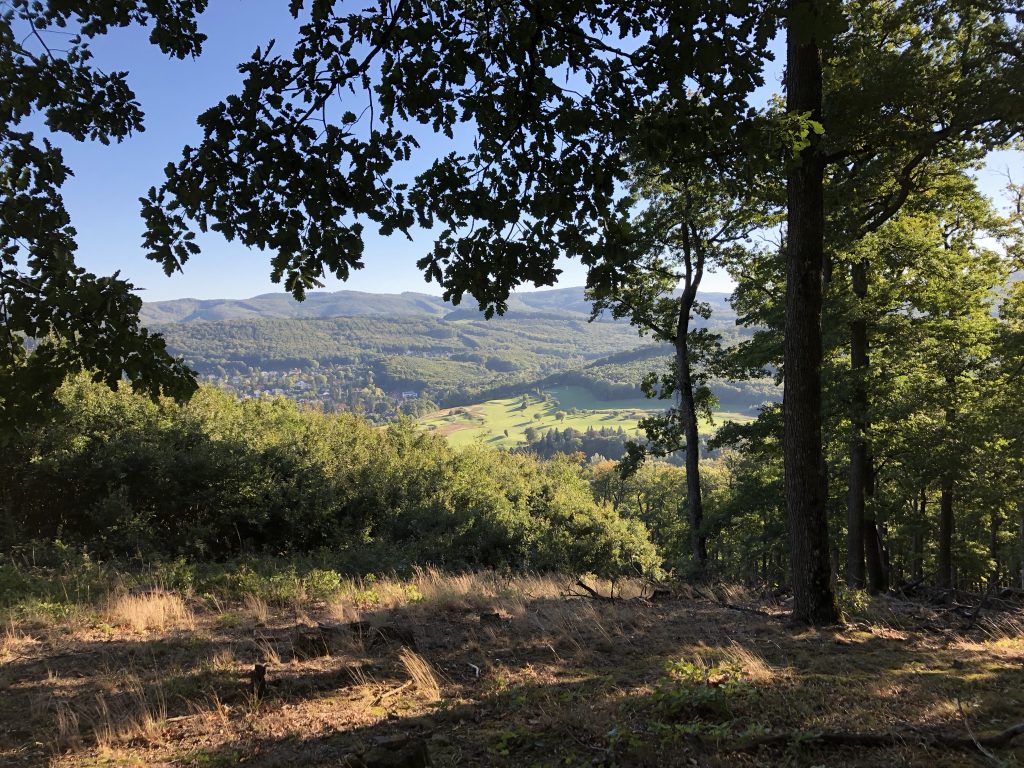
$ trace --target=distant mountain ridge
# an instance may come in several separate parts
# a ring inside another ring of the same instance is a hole
[[[458,308],[437,296],[413,292],[394,294],[342,290],[335,292],[311,292],[303,302],[297,302],[287,293],[264,294],[247,299],[182,299],[145,303],[140,314],[144,324],[153,326],[193,322],[256,319],[320,319],[336,317],[371,316],[397,317],[406,316],[426,316],[440,318],[467,319],[481,316],[473,299],[468,296]],[[589,318],[591,305],[585,298],[582,286],[518,293],[510,297],[507,316],[540,315],[551,314],[560,316]],[[710,302],[716,315],[733,315],[726,293],[707,293],[701,295],[702,300]]]

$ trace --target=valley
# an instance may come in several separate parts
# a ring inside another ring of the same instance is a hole
[[[629,324],[604,317],[593,319],[582,288],[567,288],[514,295],[506,314],[487,320],[476,310],[453,306],[425,294],[312,293],[304,303],[285,302],[273,294],[242,301],[178,301],[147,304],[142,314],[151,327],[165,335],[170,349],[197,371],[201,380],[243,398],[283,396],[324,412],[352,411],[379,425],[408,415],[459,447],[479,443],[509,449],[527,446],[549,430],[615,433],[617,444],[637,435],[638,420],[664,409],[669,403],[644,398],[639,385],[645,375],[671,366],[670,348],[642,337]],[[762,404],[779,400],[779,389],[769,380],[730,382],[716,380],[711,384],[720,404],[717,422],[752,420]],[[724,294],[707,294],[713,315],[700,323],[733,344],[750,335],[735,325],[735,316]]]

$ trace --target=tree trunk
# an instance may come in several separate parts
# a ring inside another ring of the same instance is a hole
[[[868,453],[866,457],[865,488],[865,515],[863,531],[865,536],[865,547],[867,578],[869,590],[873,595],[889,590],[889,561],[888,552],[884,542],[884,528],[877,523],[873,502],[875,494],[875,478],[873,457]]]
[[[889,585],[887,559],[884,543],[876,520],[872,517],[865,520],[864,531],[869,593],[878,594],[887,590]]]
[[[685,461],[687,492],[686,498],[687,514],[690,527],[691,551],[697,578],[702,580],[706,575],[708,556],[706,538],[703,528],[703,509],[700,483],[698,423],[694,393],[692,384],[688,340],[688,328],[690,312],[696,297],[696,285],[692,284],[685,289],[680,301],[680,309],[675,346],[677,371],[680,395],[680,411],[685,435]]]
[[[943,588],[951,588],[953,584],[952,561],[952,541],[954,524],[953,507],[953,484],[951,475],[943,479],[941,488],[939,516],[938,549],[936,585]]]
[[[835,623],[839,616],[831,584],[826,507],[826,486],[821,435],[822,275],[824,256],[824,163],[818,139],[811,133],[811,144],[801,152],[798,162],[789,170],[787,182],[786,320],[785,324],[784,455],[789,554],[794,601],[793,621],[815,624]],[[796,19],[816,19],[820,9],[813,0],[790,0],[786,74],[787,110],[791,115],[808,113],[820,122],[822,111],[822,65],[817,40]]]
[[[1021,589],[1024,589],[1024,508],[1022,508],[1018,505],[1020,513],[1019,530],[1019,545],[1020,567],[1020,577]]]
[[[858,301],[856,318],[850,321],[851,384],[850,411],[852,430],[851,438],[847,504],[847,548],[846,581],[849,588],[860,589],[865,586],[865,544],[871,533],[865,529],[865,504],[869,456],[866,433],[868,428],[868,400],[866,380],[869,364],[867,322],[863,315],[863,310]],[[851,281],[854,294],[861,302],[867,295],[867,265],[865,259],[851,265]]]
[[[939,531],[936,583],[939,587],[950,588],[954,586],[952,547],[954,527],[954,470],[948,467],[943,474],[940,492]],[[946,407],[945,418],[948,433],[953,434],[956,411],[951,407]],[[955,379],[947,374],[946,380],[949,396],[953,403],[955,396]],[[946,464],[950,461],[953,457],[949,457]]]
[[[868,325],[862,305],[867,296],[867,261],[863,259],[851,265],[851,283],[854,295],[858,300],[858,314],[850,323],[851,381],[850,414],[852,426],[847,504],[847,547],[847,584],[853,588],[862,588],[866,585],[873,594],[888,589],[888,577],[882,544],[872,506],[867,501],[874,493],[873,460],[869,450],[868,437],[870,422],[867,376],[870,369]]]
[[[998,537],[1000,526],[1000,516],[994,508],[990,513],[990,519],[989,542],[990,554],[993,564],[992,570],[989,576],[989,582],[988,586],[991,590],[998,586],[1001,572],[1000,563]]]
[[[911,550],[912,554],[911,561],[911,581],[916,582],[923,580],[923,534],[921,530],[915,528],[912,534]]]

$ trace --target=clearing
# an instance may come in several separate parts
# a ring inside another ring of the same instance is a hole
[[[638,420],[665,410],[667,402],[640,398],[606,401],[597,400],[588,389],[577,386],[562,386],[546,390],[547,399],[532,395],[492,400],[472,405],[445,409],[426,415],[418,421],[428,429],[446,437],[454,445],[459,447],[479,443],[502,448],[512,448],[526,444],[525,430],[530,426],[540,432],[571,427],[579,431],[623,428],[630,437],[638,436]],[[702,432],[711,433],[725,420],[748,422],[753,418],[746,414],[723,412],[715,414],[715,425],[702,424]],[[564,419],[558,420],[556,413],[565,413]],[[522,409],[526,397],[527,407]]]
[[[1024,644],[1021,613],[987,613],[968,622],[953,612],[893,598],[854,602],[858,617],[843,627],[812,629],[787,627],[783,606],[736,587],[658,589],[640,583],[619,585],[620,600],[592,599],[570,579],[418,571],[411,580],[342,581],[329,599],[311,599],[299,589],[275,606],[255,594],[235,599],[138,589],[55,611],[51,604],[11,609],[0,649],[0,766],[346,766],[419,768],[428,752],[433,766],[922,766],[1007,765],[1024,757],[1024,738],[992,739],[1024,719]],[[609,585],[590,582],[605,595]]]

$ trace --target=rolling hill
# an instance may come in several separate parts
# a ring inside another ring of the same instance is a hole
[[[472,299],[468,298],[458,307],[443,301],[440,297],[421,293],[382,294],[343,290],[335,292],[310,292],[304,302],[295,301],[288,293],[272,293],[241,300],[223,299],[200,300],[184,299],[145,303],[141,313],[144,324],[153,326],[177,323],[256,319],[319,319],[339,317],[368,316],[398,317],[413,316],[459,319],[480,319],[480,314]],[[549,314],[560,317],[570,316],[586,320],[590,315],[590,304],[585,298],[582,286],[557,289],[515,293],[510,299],[506,318]],[[711,303],[716,317],[731,322],[735,317],[725,293],[702,293],[702,299]]]
[[[629,410],[661,409],[664,404],[643,402],[639,384],[647,372],[664,368],[671,361],[671,348],[641,336],[627,322],[603,318],[590,323],[590,306],[581,287],[515,294],[505,315],[486,320],[476,308],[455,307],[434,296],[419,293],[375,294],[351,291],[313,293],[301,304],[286,294],[269,294],[245,300],[178,300],[144,305],[143,316],[148,326],[164,334],[171,352],[184,358],[204,379],[244,396],[281,394],[329,409],[354,409],[381,423],[402,413],[421,416],[430,409],[467,406],[555,389],[582,393],[594,415],[577,419],[606,425],[604,410],[621,410],[623,401],[631,401]],[[725,410],[748,414],[765,401],[777,399],[776,387],[766,382],[719,383],[715,387]],[[744,336],[724,293],[703,296],[714,307],[710,320],[701,322],[732,341]]]

